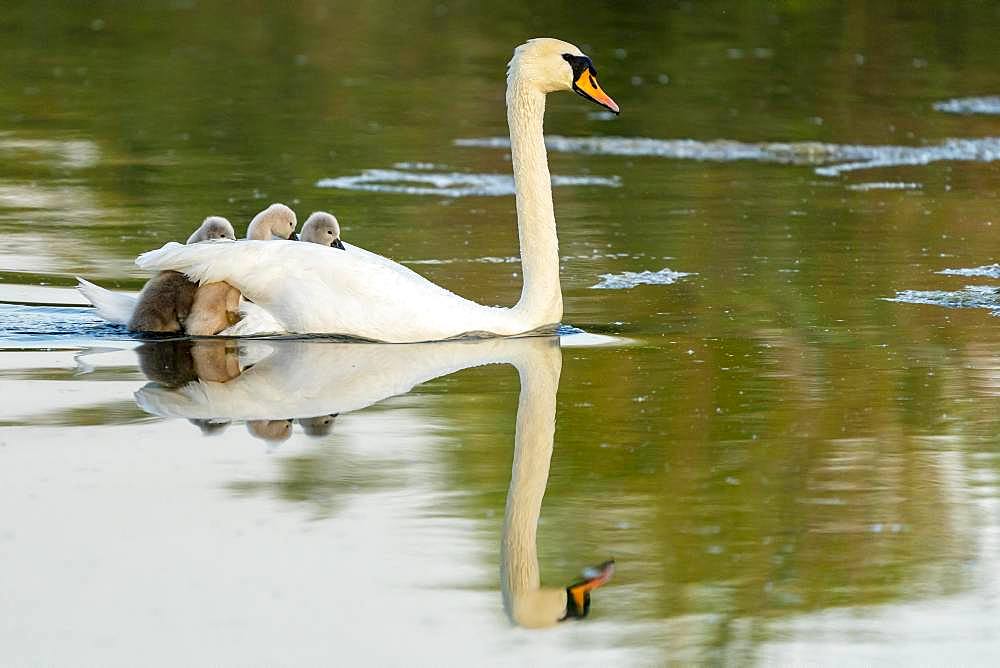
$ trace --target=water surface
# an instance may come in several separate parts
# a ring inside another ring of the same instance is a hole
[[[574,4],[571,11],[532,4],[260,2],[236,13],[230,5],[183,1],[150,8],[15,2],[0,16],[0,387],[0,550],[7,575],[0,587],[0,658],[9,665],[175,665],[196,656],[213,665],[448,664],[661,665],[671,663],[995,663],[1000,647],[1000,320],[995,318],[1000,118],[990,110],[997,91],[999,13],[989,4],[756,3]],[[240,228],[271,201],[336,213],[350,242],[397,259],[448,288],[485,303],[513,303],[521,286],[502,101],[504,66],[514,45],[538,33],[555,35],[583,45],[624,113],[609,118],[573,95],[550,96],[546,118],[559,231],[566,324],[613,340],[554,338],[394,347],[332,341],[142,342],[94,317],[68,289],[78,274],[108,287],[136,291],[146,278],[132,263],[135,254],[185,236],[208,214],[226,215]],[[615,579],[594,593],[589,618],[528,630],[513,610],[525,590],[503,574],[535,557],[542,587],[566,587],[587,566],[615,557]]]

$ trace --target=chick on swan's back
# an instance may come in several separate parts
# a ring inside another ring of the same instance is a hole
[[[162,271],[147,282],[140,293],[127,324],[130,331],[139,332],[180,332],[185,330],[188,317],[199,313],[197,298],[199,287],[190,281],[182,274],[172,271]],[[208,216],[188,239],[188,245],[212,239],[224,239],[235,240],[235,231],[228,220],[219,216]]]
[[[169,283],[161,276],[161,287],[146,285],[147,296],[113,292],[78,277],[78,289],[94,306],[99,316],[112,323],[129,326],[133,331],[179,331],[193,310],[195,316],[191,322],[195,334],[216,334],[220,328],[231,324],[230,306],[238,304],[238,291],[234,301],[231,286],[198,286],[193,283],[185,284],[182,276],[173,276]],[[277,237],[286,238],[293,233],[296,222],[294,211],[284,205],[276,203],[258,213],[248,227],[248,237],[266,239]],[[236,237],[233,227],[228,220],[220,216],[208,216],[187,240],[187,244],[223,239],[234,241]],[[137,307],[144,304],[146,313],[136,316]],[[175,318],[178,306],[181,310],[181,319]]]

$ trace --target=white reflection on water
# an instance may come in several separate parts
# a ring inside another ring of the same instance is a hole
[[[552,455],[561,358],[558,338],[528,337],[402,346],[348,343],[248,342],[262,350],[249,354],[258,360],[248,368],[239,362],[240,352],[233,344],[215,341],[171,342],[142,346],[143,368],[168,384],[153,382],[136,393],[136,401],[144,410],[159,415],[207,421],[242,419],[254,428],[291,426],[291,418],[315,420],[314,416],[333,416],[367,407],[389,397],[409,392],[415,385],[462,369],[490,364],[511,364],[518,370],[521,386],[516,421],[514,460],[502,538],[501,577],[504,605],[513,622],[532,629],[552,626],[568,616],[585,615],[587,610],[574,605],[565,587],[541,587],[537,554],[536,533]],[[165,377],[164,370],[170,375],[180,372],[182,381],[193,372],[198,377],[179,384]],[[591,593],[580,590],[581,599],[589,607]],[[187,362],[170,359],[179,355],[191,355]],[[268,440],[286,440],[284,431]],[[333,428],[332,419],[325,426]]]
[[[154,382],[135,393],[138,405],[153,414],[199,420],[245,420],[254,430],[277,428],[280,434],[254,434],[269,440],[285,441],[293,418],[311,419],[315,416],[334,416],[363,408],[412,389],[416,384],[466,368],[491,364],[511,364],[517,369],[521,383],[516,422],[514,460],[502,538],[501,579],[505,610],[515,623],[530,628],[548,627],[586,610],[569,603],[566,587],[541,587],[537,554],[536,533],[552,455],[561,357],[558,338],[496,339],[477,342],[421,344],[409,346],[291,342],[273,343],[249,342],[251,346],[266,348],[252,355],[259,360],[248,368],[240,363],[237,346],[223,342],[206,341],[148,344],[140,348],[144,369],[166,384]],[[197,378],[178,383],[193,372]],[[589,607],[590,593],[581,594]],[[176,360],[190,354],[190,361]]]
[[[992,162],[1000,159],[1000,137],[968,139],[955,138],[923,146],[863,145],[835,144],[816,142],[772,142],[750,143],[727,140],[701,141],[686,139],[669,140],[637,137],[568,137],[548,134],[545,146],[551,151],[594,155],[643,156],[717,162],[750,161],[797,165],[813,165],[818,175],[835,176],[850,172],[884,167],[923,165],[943,161],[963,161]],[[510,143],[507,137],[457,139],[457,146],[509,149]]]
[[[431,172],[422,166],[413,171],[374,169],[364,170],[361,174],[322,179],[315,183],[316,187],[414,195],[426,195],[455,198],[473,196],[505,196],[515,193],[513,176],[504,174],[462,173],[458,172]],[[552,186],[589,186],[620,187],[619,177],[575,176],[552,175]]]
[[[1000,503],[995,492],[1000,479],[993,468],[997,453],[983,453],[982,457],[967,459],[954,450],[936,453],[934,464],[943,474],[942,482],[955,513],[964,515],[953,519],[963,534],[975,536],[975,553],[968,562],[963,578],[967,584],[959,594],[895,602],[888,604],[835,608],[773,620],[769,626],[775,637],[760,644],[756,651],[761,665],[873,665],[889,661],[897,665],[937,665],[984,666],[996,664],[996,640],[1000,631],[1000,615],[996,615],[1000,592],[1000,571],[995,564],[1000,551]]]
[[[64,430],[35,426],[19,429],[19,438],[6,437],[0,476],[0,502],[10,513],[0,532],[0,540],[11,547],[5,566],[20,575],[0,586],[6,623],[0,631],[5,657],[14,662],[123,664],[157,646],[153,664],[177,665],[197,646],[201,662],[217,664],[392,664],[405,646],[410,665],[464,665],[491,661],[587,665],[618,665],[651,661],[657,649],[624,643],[622,632],[638,627],[603,618],[559,624],[547,634],[513,630],[503,623],[495,576],[484,591],[479,521],[440,512],[450,502],[443,454],[452,450],[436,409],[426,406],[447,396],[391,397],[439,375],[482,364],[513,364],[521,377],[513,469],[502,541],[502,597],[514,621],[527,626],[549,626],[564,613],[566,589],[540,587],[535,536],[550,463],[561,354],[557,338],[527,338],[403,346],[292,341],[244,343],[261,348],[242,356],[235,376],[225,382],[194,379],[173,389],[150,383],[136,394],[143,403],[173,414],[252,418],[341,411],[322,450],[344,469],[338,515],[321,522],[305,522],[297,507],[263,493],[233,497],[220,491],[237,481],[281,483],[281,463],[315,455],[317,446],[293,440],[264,457],[228,432],[209,440],[191,439],[191,426],[177,420],[123,424],[110,439],[106,427],[76,427],[68,440]],[[122,363],[122,352],[99,353],[72,360],[91,370]],[[595,609],[616,595],[611,589],[595,593]],[[376,401],[389,408],[343,414]],[[363,486],[370,475],[397,483]],[[215,362],[211,370],[232,368]]]
[[[21,162],[50,164],[57,167],[68,169],[86,169],[96,166],[100,160],[100,150],[94,141],[79,139],[36,139],[0,132],[0,155],[5,159],[15,159]]]

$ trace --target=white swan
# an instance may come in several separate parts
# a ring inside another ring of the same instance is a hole
[[[345,243],[346,252],[333,255],[315,245],[280,242],[220,244],[185,247],[175,243],[141,255],[136,262],[144,270],[178,270],[197,282],[227,281],[272,317],[272,330],[296,333],[332,333],[390,342],[413,342],[444,339],[471,333],[515,335],[558,324],[563,314],[557,238],[543,128],[546,93],[569,89],[617,113],[619,107],[598,85],[594,65],[575,45],[543,37],[517,47],[508,69],[506,96],[523,278],[521,298],[513,308],[488,307],[468,300],[432,283],[401,264]],[[245,325],[242,331],[227,331],[222,333],[252,334]]]
[[[465,368],[490,364],[511,364],[517,369],[520,381],[512,468],[501,542],[501,589],[505,611],[516,624],[530,628],[545,628],[565,619],[585,617],[589,611],[591,591],[608,582],[613,572],[612,562],[603,563],[588,577],[567,587],[542,587],[537,552],[537,528],[551,463],[562,356],[558,337],[521,337],[430,343],[404,346],[306,341],[252,341],[244,345],[222,348],[219,341],[177,341],[150,343],[138,352],[155,358],[141,365],[145,372],[153,371],[158,381],[139,390],[134,397],[142,409],[155,415],[187,418],[200,426],[221,420],[242,419],[255,437],[282,441],[290,436],[290,417],[327,415],[361,409],[391,396],[407,392],[416,385]],[[240,368],[240,361],[220,362],[223,357],[245,355],[257,361],[236,377],[220,382],[201,377],[201,368]],[[194,356],[190,362],[169,361],[161,354],[165,348]],[[183,369],[180,380],[195,378],[181,384],[159,376],[164,368]],[[217,355],[221,359],[206,365],[207,356]],[[197,349],[204,346],[209,354],[198,357]],[[300,422],[318,419],[298,417]]]

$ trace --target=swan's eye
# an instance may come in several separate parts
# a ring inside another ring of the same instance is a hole
[[[328,230],[328,234],[331,235],[333,234],[332,230]]]

